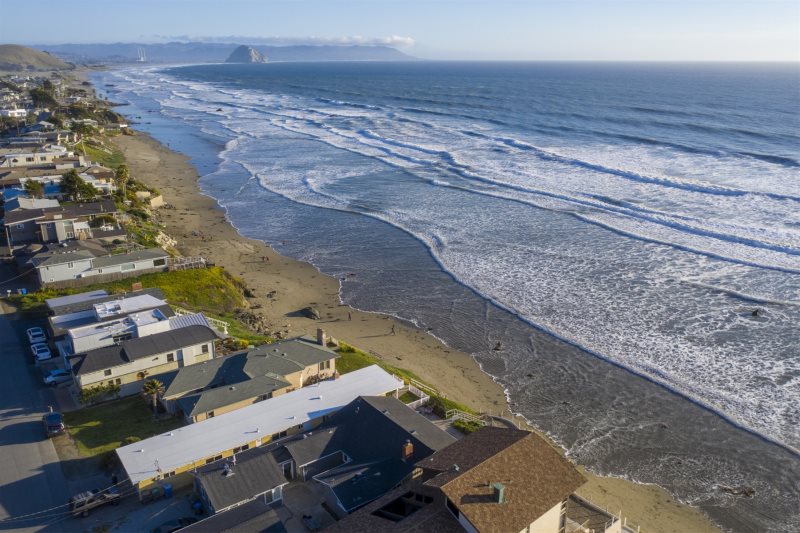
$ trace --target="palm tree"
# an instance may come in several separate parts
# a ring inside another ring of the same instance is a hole
[[[115,176],[115,184],[118,190],[121,190],[123,198],[126,194],[126,186],[130,178],[129,171],[127,165],[122,164],[116,169]]]
[[[154,417],[157,412],[157,402],[160,395],[164,393],[165,389],[163,383],[156,379],[150,379],[143,384],[142,393],[145,397],[150,399],[152,403],[152,406]]]

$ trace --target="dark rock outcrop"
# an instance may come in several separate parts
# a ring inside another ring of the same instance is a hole
[[[266,63],[268,60],[266,56],[251,47],[245,45],[241,45],[235,49],[227,59],[225,63]]]

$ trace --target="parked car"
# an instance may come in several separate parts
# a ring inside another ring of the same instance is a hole
[[[28,339],[31,344],[40,343],[46,342],[47,338],[46,334],[41,327],[32,327],[27,330]]]
[[[172,533],[197,522],[198,520],[193,517],[182,517],[175,520],[171,520],[166,522],[151,530],[151,533]]]
[[[37,343],[31,345],[31,350],[34,357],[37,361],[41,361],[49,359],[52,357],[51,351],[47,345],[43,343]]]
[[[52,386],[56,386],[61,383],[65,383],[72,380],[72,374],[68,371],[64,369],[52,369],[45,375],[43,380],[46,385]]]
[[[96,489],[76,494],[70,498],[69,503],[72,514],[76,517],[85,517],[89,515],[90,510],[110,503],[118,506],[121,495],[115,489],[111,488],[106,490]]]
[[[65,431],[65,426],[63,422],[63,416],[57,412],[46,413],[42,418],[42,420],[45,436],[48,438],[61,434]]]

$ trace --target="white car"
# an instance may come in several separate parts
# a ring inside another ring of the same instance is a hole
[[[46,342],[47,338],[46,334],[41,327],[34,327],[27,330],[27,334],[30,344],[41,343]]]
[[[44,378],[44,384],[51,386],[55,386],[61,383],[68,382],[72,380],[72,376],[70,372],[64,369],[53,369],[46,374]]]
[[[36,343],[31,345],[31,349],[32,353],[37,361],[40,361],[50,359],[52,356],[51,352],[49,348],[46,344],[42,343]]]

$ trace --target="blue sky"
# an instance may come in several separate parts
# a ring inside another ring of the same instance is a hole
[[[230,42],[243,42],[251,38],[270,38],[279,42],[385,42],[402,46],[406,52],[419,57],[451,59],[613,60],[763,60],[800,61],[800,0],[338,0],[83,0],[73,4],[48,0],[3,0],[3,12],[9,20],[27,20],[38,11],[55,15],[49,23],[3,24],[2,41],[24,44],[78,42],[150,42],[191,38],[213,38]]]

